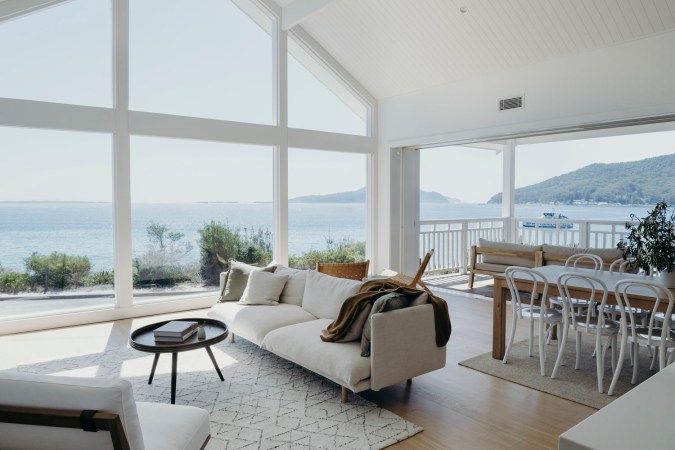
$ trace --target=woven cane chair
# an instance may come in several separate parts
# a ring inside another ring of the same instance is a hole
[[[316,271],[325,274],[336,277],[361,281],[368,276],[369,260],[363,262],[349,263],[326,263],[316,262]]]
[[[434,249],[431,249],[425,256],[422,260],[419,268],[414,277],[407,275],[398,273],[387,280],[402,287],[416,288],[419,284],[423,287],[425,286],[421,279],[428,264],[430,260],[434,253]]]

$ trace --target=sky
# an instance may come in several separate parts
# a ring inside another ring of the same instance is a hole
[[[632,161],[668,154],[675,154],[675,131],[667,131],[598,138],[593,138],[516,146],[515,163],[516,167],[515,182],[516,188],[531,185],[561,174],[568,173],[593,163],[610,163]],[[502,191],[502,155],[490,150],[454,146],[420,150],[421,168],[420,167],[421,189],[439,192],[449,197],[457,198],[466,203],[485,203],[495,194]]]
[[[135,110],[263,124],[274,124],[273,47],[270,35],[231,2],[216,0],[147,0],[130,2],[130,109]],[[112,107],[112,72],[111,0],[76,0],[0,23],[0,97],[15,98],[104,107]],[[272,201],[272,147],[267,147],[152,137],[131,136],[132,202]],[[31,200],[112,201],[112,138],[111,134],[0,127],[0,201]],[[365,135],[366,124],[293,56],[289,60],[289,123],[292,127]],[[353,190],[365,186],[366,156],[290,149],[289,158],[290,197]],[[263,28],[271,28],[271,21]]]

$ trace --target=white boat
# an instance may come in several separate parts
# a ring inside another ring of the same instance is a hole
[[[538,226],[538,228],[549,228],[556,229],[554,228],[566,229],[573,228],[574,224],[570,223],[539,222],[526,221],[523,223],[523,227],[528,227],[533,228]],[[568,219],[568,217],[564,215],[559,213],[549,212],[543,212],[540,218],[550,220],[561,220]]]

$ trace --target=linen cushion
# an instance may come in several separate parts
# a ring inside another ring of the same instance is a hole
[[[586,253],[594,254],[600,257],[606,262],[610,262],[622,258],[623,254],[621,250],[610,248],[586,248],[570,247],[554,245],[544,244],[542,248],[544,252],[544,259],[546,260],[547,255],[554,255],[566,258],[575,254]],[[564,265],[564,262],[555,261],[546,262],[547,265],[551,264],[554,265]]]
[[[324,342],[320,339],[321,330],[326,328],[332,321],[328,319],[319,319],[308,322],[283,327],[270,332],[263,341],[262,347],[282,357],[300,365],[341,385],[352,388],[362,381],[370,378],[370,358],[360,358],[360,348],[357,341],[344,343]]]
[[[127,380],[115,378],[81,378],[9,372],[1,372],[0,377],[0,402],[4,405],[78,410],[89,409],[118,414],[132,449],[144,449],[144,439],[134,398],[131,383]],[[85,432],[81,430],[52,427],[46,427],[0,423],[0,447],[4,449],[17,448],[47,448],[57,450],[69,450],[83,448],[112,449],[110,432]]]
[[[201,448],[210,433],[210,417],[208,412],[197,407],[182,405],[173,405],[161,403],[137,402],[137,408],[141,427],[143,431],[143,437],[146,450],[184,450]]]
[[[240,304],[257,305],[278,305],[279,297],[288,279],[288,275],[278,275],[263,271],[257,271],[253,270],[249,276],[248,283],[239,302]]]
[[[408,306],[409,300],[404,294],[394,292],[389,294],[383,295],[374,302],[368,318],[364,326],[361,341],[361,356],[365,357],[370,356],[371,330],[371,318],[373,314],[404,308]]]
[[[478,270],[490,271],[494,272],[498,272],[502,273],[505,272],[509,265],[500,264],[486,263],[476,263],[474,267]]]
[[[500,264],[508,266],[515,265],[532,268],[534,267],[535,252],[543,250],[541,245],[525,245],[491,241],[480,238],[479,241],[479,247],[484,248],[489,248],[509,252],[507,251],[520,252],[530,252],[532,253],[531,257],[516,257],[488,254],[482,254],[482,262],[485,263]]]
[[[220,296],[219,301],[238,301],[242,296],[247,284],[249,275],[253,271],[257,271],[274,272],[277,266],[258,267],[233,260],[229,261],[230,268],[226,275],[225,286]]]
[[[284,268],[277,266],[276,274],[284,275],[288,275],[288,280],[285,285],[279,299],[279,303],[284,303],[302,306],[302,302],[307,278],[307,270],[300,270],[288,268]]]
[[[225,302],[214,305],[208,312],[209,317],[225,322],[231,332],[244,338],[260,346],[264,337],[272,330],[292,324],[315,320],[314,316],[300,307],[293,305],[280,303],[276,305],[242,305],[236,302]]]
[[[336,320],[342,305],[347,298],[357,293],[363,282],[347,279],[339,278],[320,273],[313,270],[308,270],[303,300],[302,308],[319,318]]]

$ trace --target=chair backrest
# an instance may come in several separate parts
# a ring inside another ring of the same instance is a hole
[[[627,279],[618,281],[615,287],[615,294],[621,313],[622,324],[627,324],[631,325],[633,337],[635,337],[636,327],[641,324],[641,320],[636,319],[634,312],[637,309],[631,306],[631,297],[639,296],[643,298],[647,297],[653,299],[654,305],[649,315],[649,319],[647,323],[648,331],[648,339],[651,341],[653,329],[658,326],[655,320],[661,305],[664,301],[668,303],[663,318],[663,323],[664,335],[668,337],[671,326],[670,323],[674,300],[673,294],[664,286],[653,281],[645,280],[640,280]]]
[[[565,263],[565,268],[590,268],[597,271],[599,270],[603,270],[604,262],[600,256],[594,254],[586,253],[579,253],[569,256]]]
[[[557,283],[559,292],[563,302],[564,314],[571,315],[571,321],[573,325],[580,320],[589,325],[595,313],[595,307],[586,308],[585,316],[578,316],[574,314],[573,298],[577,298],[572,293],[576,287],[590,291],[590,295],[583,298],[588,298],[589,305],[596,305],[598,309],[598,327],[603,327],[605,319],[604,314],[608,296],[608,290],[606,284],[600,279],[591,275],[581,274],[577,272],[563,272],[558,278]]]
[[[128,380],[112,378],[81,378],[8,372],[0,372],[0,448],[7,448],[68,450],[78,448],[90,448],[100,450],[121,448],[144,449],[143,439],[131,385]],[[79,422],[79,415],[84,410],[93,410],[101,412],[94,418],[94,422],[98,421],[97,427],[102,430],[107,418],[122,425],[121,435],[119,430],[89,432],[69,426],[70,420]],[[113,444],[113,440],[125,438],[121,446]]]
[[[522,304],[520,292],[517,286],[517,280],[521,280],[532,281],[532,286],[528,304],[532,307],[539,296],[540,286],[542,291],[540,304],[542,315],[546,313],[549,286],[545,277],[535,269],[518,266],[509,266],[505,272],[505,278],[511,294],[513,311],[516,315],[516,309],[522,319]],[[533,308],[530,308],[530,318],[532,318]]]
[[[316,271],[328,275],[336,277],[361,281],[368,276],[369,260],[363,262],[349,263],[326,263],[316,262]]]
[[[414,277],[409,276],[404,274],[397,274],[389,278],[388,281],[389,281],[400,286],[407,287],[415,288],[419,284],[425,285],[420,281],[430,260],[434,253],[434,249],[431,249],[425,256],[422,260],[419,268]]]

